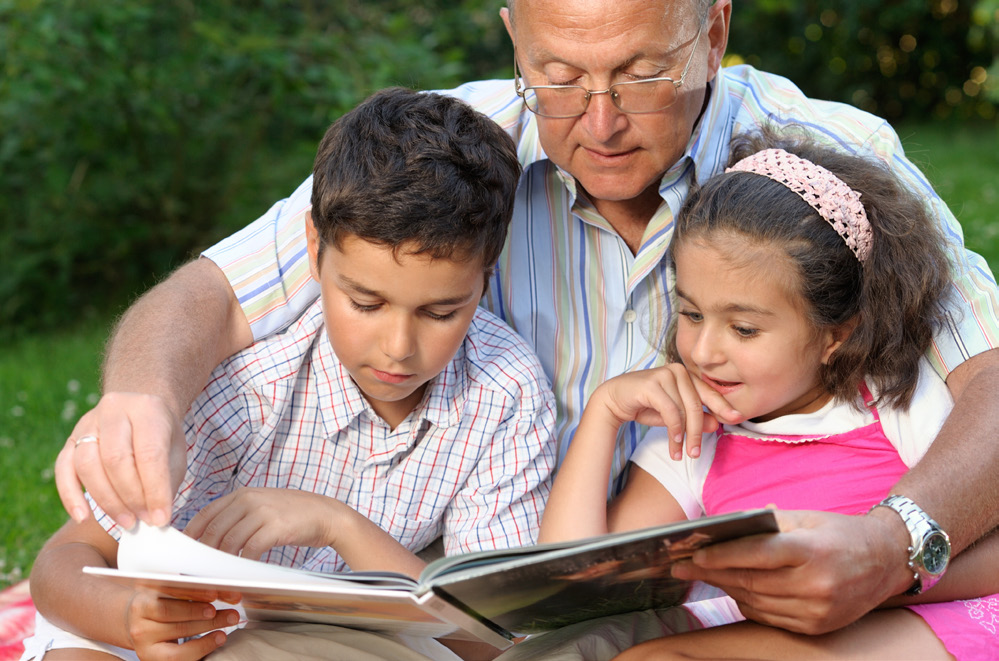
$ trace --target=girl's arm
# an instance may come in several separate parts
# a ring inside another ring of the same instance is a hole
[[[79,523],[70,520],[46,543],[35,562],[30,579],[32,597],[40,613],[60,628],[84,637],[135,650],[145,659],[199,659],[220,646],[227,639],[222,632],[192,640],[178,646],[176,639],[200,634],[236,624],[239,616],[232,610],[216,611],[210,602],[219,596],[206,591],[203,601],[178,600],[121,586],[107,579],[82,573],[85,566],[116,567],[117,543],[92,516]]]
[[[685,420],[688,436],[696,431],[699,439],[702,428],[710,431],[718,427],[716,420],[703,412],[701,400],[683,365],[675,364],[660,368],[625,374],[608,380],[595,391],[586,406],[579,426],[557,475],[542,520],[539,542],[546,542],[576,539],[600,535],[613,531],[645,527],[685,519],[681,507],[654,478],[635,466],[631,466],[628,482],[624,490],[608,510],[606,494],[620,424],[634,420],[646,425],[668,427],[672,437],[683,434]]]

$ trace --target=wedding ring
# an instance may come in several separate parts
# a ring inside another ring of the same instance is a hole
[[[97,443],[99,438],[95,435],[86,435],[81,437],[75,441],[75,446],[79,446],[86,443]]]

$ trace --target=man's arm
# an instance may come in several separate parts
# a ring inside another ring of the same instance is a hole
[[[131,528],[137,517],[157,526],[169,523],[172,499],[185,470],[185,446],[182,420],[191,402],[204,386],[213,369],[227,357],[252,343],[250,327],[226,276],[211,260],[203,258],[187,263],[136,301],[120,320],[107,347],[103,370],[103,396],[96,407],[81,417],[56,461],[55,477],[61,500],[69,513],[78,523],[91,515],[80,488],[85,487],[97,503],[125,529]],[[76,445],[76,439],[93,434],[99,442]]]
[[[866,516],[845,516],[820,512],[781,512],[781,534],[739,540],[699,550],[691,562],[678,564],[673,573],[680,578],[705,580],[724,589],[737,600],[744,615],[756,621],[804,633],[824,633],[844,626],[912,586],[913,574],[907,567],[909,536],[900,516],[887,508],[879,507]],[[999,474],[999,368],[999,349],[993,349],[969,359],[951,374],[948,383],[956,405],[925,456],[893,487],[892,493],[910,497],[949,533],[954,555],[994,529],[999,521],[999,495],[995,487]]]

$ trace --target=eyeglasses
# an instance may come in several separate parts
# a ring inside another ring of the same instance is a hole
[[[608,94],[614,104],[621,112],[631,114],[653,113],[663,110],[675,103],[678,97],[678,91],[690,67],[701,31],[699,26],[691,52],[678,80],[668,77],[659,77],[641,80],[615,83],[604,90],[592,90],[576,85],[560,85],[522,86],[522,78],[517,65],[516,50],[514,54],[514,79],[516,92],[523,100],[530,111],[541,116],[551,118],[573,118],[584,114],[592,97],[601,94]]]

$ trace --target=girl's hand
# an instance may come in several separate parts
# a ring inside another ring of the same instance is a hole
[[[182,661],[200,659],[222,646],[228,637],[220,629],[236,625],[239,620],[238,611],[229,609],[218,611],[211,603],[176,599],[146,591],[136,591],[129,603],[126,613],[126,630],[139,659]],[[178,644],[178,639],[200,635],[202,636]]]
[[[667,427],[669,433],[671,457],[675,460],[681,459],[684,434],[687,439],[687,451],[690,457],[699,457],[702,432],[715,432],[721,423],[738,423],[744,418],[715,390],[689,373],[681,363],[673,363],[663,367],[627,373],[606,381],[597,391],[608,412],[619,425],[633,420],[643,425]],[[704,411],[706,405],[710,412]]]
[[[345,506],[335,499],[309,492],[289,489],[248,487],[240,489],[214,501],[200,511],[187,525],[185,533],[206,544],[232,554],[257,559],[273,547],[287,545],[320,547],[334,545],[337,514]]]

